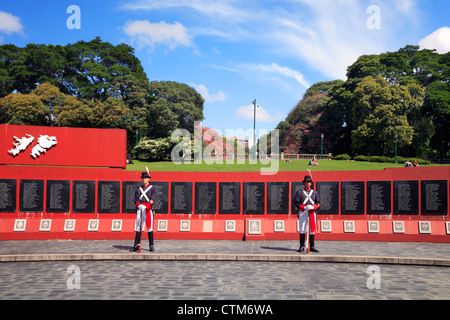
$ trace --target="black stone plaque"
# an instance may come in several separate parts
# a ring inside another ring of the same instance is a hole
[[[167,182],[151,182],[150,184],[154,186],[156,188],[157,192],[155,202],[152,208],[156,215],[157,214],[168,214],[169,212],[168,206],[169,190],[169,183]]]
[[[217,210],[217,182],[195,182],[195,214],[216,214]]]
[[[193,182],[171,182],[171,214],[192,214],[192,204],[193,186]]]
[[[98,181],[98,213],[120,213],[120,181]]]
[[[367,181],[367,213],[370,215],[378,215],[391,214],[391,181]]]
[[[47,180],[46,207],[46,212],[51,213],[70,213],[70,180]]]
[[[138,181],[123,181],[122,184],[122,213],[136,213],[137,209],[135,204],[134,201],[134,197],[136,188],[142,186],[142,182]]]
[[[317,214],[324,214],[328,215],[339,214],[339,182],[317,182],[317,187],[316,191],[318,192],[320,201],[320,207]]]
[[[394,181],[394,214],[399,215],[418,215],[419,211],[419,202],[418,181]]]
[[[421,183],[421,213],[427,215],[448,215],[448,184],[447,180],[422,180]]]
[[[265,210],[265,182],[243,182],[243,214],[264,214]]]
[[[95,181],[73,181],[72,192],[72,213],[95,213],[95,192],[96,188]]]
[[[16,179],[0,179],[0,212],[16,212],[16,199],[17,187],[17,183]]]
[[[341,213],[344,215],[363,215],[365,211],[364,192],[365,194],[364,181],[352,181],[350,182],[341,182]]]
[[[20,180],[20,191],[19,208],[20,212],[43,212],[44,196],[44,180]]]
[[[219,182],[219,214],[241,214],[241,183],[237,182]]]
[[[267,193],[267,208],[268,214],[289,214],[289,182],[268,182]]]

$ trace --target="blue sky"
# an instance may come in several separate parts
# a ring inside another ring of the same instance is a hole
[[[441,53],[450,51],[450,2],[446,0],[241,0],[88,0],[12,1],[0,0],[0,44],[12,43],[22,47],[29,43],[66,45],[80,40],[89,41],[97,36],[113,44],[127,43],[135,49],[135,55],[139,58],[150,81],[170,80],[185,83],[197,89],[205,99],[203,125],[223,132],[240,129],[244,132],[253,128],[253,98],[258,102],[256,129],[270,130],[283,120],[302,97],[306,89],[316,82],[340,79],[345,80],[346,69],[361,55],[395,51],[409,44],[437,50]],[[80,29],[67,28],[68,22],[79,21]],[[79,15],[72,11],[67,12],[70,5],[79,7]]]

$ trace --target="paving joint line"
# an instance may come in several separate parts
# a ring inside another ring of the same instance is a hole
[[[256,254],[228,254],[192,253],[187,254],[171,253],[98,253],[94,254],[84,253],[82,254],[12,254],[0,255],[0,263],[9,262],[46,262],[69,261],[226,261],[230,262],[234,261],[241,262],[307,262],[330,263],[350,263],[373,264],[408,265],[433,266],[450,267],[450,259],[432,258],[402,257],[372,256],[338,255],[278,255]]]

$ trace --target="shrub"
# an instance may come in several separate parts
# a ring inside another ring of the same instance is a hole
[[[370,161],[370,157],[361,155],[354,157],[354,160],[357,161]]]
[[[340,154],[342,155],[333,156],[332,159],[335,160],[351,160],[351,157],[347,154]]]

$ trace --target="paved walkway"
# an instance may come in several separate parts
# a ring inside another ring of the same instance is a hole
[[[312,299],[450,299],[450,244],[411,243],[339,242],[316,241],[321,253],[300,254],[296,252],[298,245],[297,241],[273,241],[253,242],[231,241],[187,241],[155,240],[156,252],[150,253],[145,239],[142,254],[127,252],[133,241],[70,240],[64,241],[0,241],[0,299],[124,299],[217,300],[228,299],[239,300],[268,299],[281,300]]]

